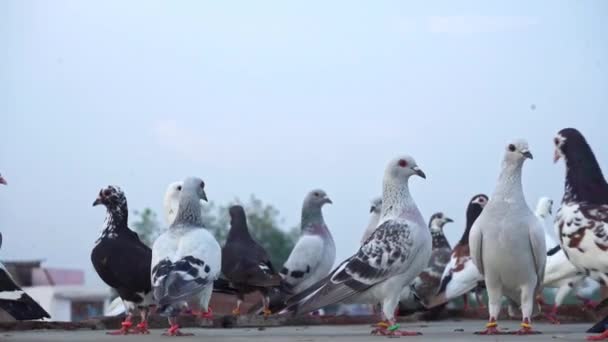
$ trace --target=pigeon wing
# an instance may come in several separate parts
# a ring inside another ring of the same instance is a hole
[[[411,260],[410,256],[417,252],[412,250],[413,242],[408,226],[391,220],[383,222],[356,254],[345,261],[339,266],[327,277],[302,293],[289,300],[287,310],[299,313],[309,312],[346,299],[356,294],[360,293],[385,280],[401,273],[407,269]]]

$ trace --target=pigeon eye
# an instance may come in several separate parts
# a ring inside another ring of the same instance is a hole
[[[103,194],[105,196],[110,196],[112,193],[113,192],[109,189],[104,189]]]
[[[319,193],[317,191],[316,193],[315,191],[314,196],[319,197]]]
[[[556,136],[556,138],[554,138],[554,143],[556,146],[559,145],[559,140]]]
[[[508,151],[515,152],[516,148],[514,144],[509,144],[508,149],[510,150]]]
[[[205,185],[204,182],[201,182],[200,185],[201,188],[204,188]]]
[[[402,159],[400,159],[398,163],[399,166],[403,168],[407,167],[408,164],[407,161],[406,161]]]
[[[177,191],[181,191],[182,190],[182,186],[180,185],[178,186],[177,187]]]

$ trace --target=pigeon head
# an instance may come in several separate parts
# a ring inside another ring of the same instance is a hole
[[[190,196],[194,196],[200,200],[208,201],[204,188],[206,187],[204,181],[199,178],[192,177],[184,180],[182,186],[182,194],[186,194]],[[184,196],[182,195],[180,198]]]
[[[3,178],[1,174],[0,175],[0,184],[7,185],[7,181]]]
[[[374,213],[379,215],[381,213],[382,205],[382,199],[383,198],[380,197],[376,198],[371,202],[370,213]]]
[[[414,158],[408,155],[403,155],[392,160],[387,167],[385,173],[385,177],[388,177],[388,179],[397,180],[408,180],[411,176],[416,175],[426,179],[426,175],[418,166]]]
[[[229,208],[229,214],[232,221],[233,222],[237,221],[241,222],[245,221],[246,217],[244,209],[241,205],[234,205]]]
[[[553,200],[547,197],[541,197],[538,202],[537,205],[536,211],[537,215],[538,215],[544,218],[545,217],[552,215],[552,212]]]
[[[454,221],[450,218],[446,216],[441,212],[439,212],[432,215],[429,221],[429,228],[433,231],[442,231],[444,225],[447,223],[453,222]]]
[[[126,198],[122,190],[117,186],[110,185],[105,188],[101,189],[96,200],[93,202],[93,206],[102,205],[106,206],[108,209],[113,208],[117,208],[126,205]]]
[[[565,128],[558,132],[553,142],[555,146],[554,161],[556,162],[560,159],[564,159],[566,166],[566,176],[564,201],[582,201],[599,204],[605,204],[608,197],[608,186],[595,156],[590,146],[582,134],[577,130],[573,128]]]
[[[177,213],[179,206],[179,198],[182,188],[184,182],[180,181],[170,183],[166,190],[163,202],[163,207],[166,221],[168,225],[171,225]]]
[[[467,207],[466,214],[466,225],[465,230],[459,244],[468,244],[469,239],[469,235],[471,228],[475,221],[479,216],[489,200],[488,196],[484,194],[477,194],[471,198]]]
[[[329,197],[327,196],[326,192],[320,189],[316,189],[309,192],[305,198],[303,206],[305,208],[320,208],[327,203],[331,204],[333,203]]]
[[[470,200],[468,208],[474,207],[478,207],[481,209],[483,209],[488,202],[488,196],[487,196],[484,194],[480,194],[476,195]]]
[[[527,141],[521,139],[517,139],[507,144],[505,151],[505,161],[518,164],[522,163],[526,159],[533,159],[532,153],[530,152]]]

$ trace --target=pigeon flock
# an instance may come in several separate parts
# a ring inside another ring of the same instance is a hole
[[[412,304],[418,310],[439,312],[452,300],[463,298],[465,310],[469,310],[469,296],[475,296],[478,310],[487,310],[488,323],[479,335],[516,334],[522,335],[537,334],[531,321],[542,312],[544,287],[557,289],[554,304],[543,316],[557,324],[557,310],[571,291],[588,307],[606,306],[591,300],[592,293],[608,281],[608,185],[592,150],[583,135],[577,129],[565,128],[553,138],[555,163],[563,159],[566,171],[563,198],[553,219],[553,199],[540,198],[534,211],[527,205],[522,180],[524,165],[534,158],[526,140],[513,140],[505,145],[500,173],[492,195],[476,194],[469,200],[466,210],[466,223],[460,240],[452,248],[443,231],[453,220],[442,212],[435,212],[426,223],[410,191],[409,183],[412,176],[427,178],[412,156],[400,155],[385,166],[380,197],[372,200],[369,221],[363,233],[360,246],[355,246],[351,256],[333,268],[336,258],[335,242],[323,216],[323,206],[332,202],[325,191],[315,188],[304,197],[301,215],[301,234],[284,265],[272,265],[268,252],[250,234],[245,209],[237,204],[229,208],[230,229],[223,247],[205,227],[201,201],[207,201],[204,180],[194,177],[171,183],[166,190],[163,204],[167,228],[149,248],[128,225],[127,199],[120,187],[111,185],[100,190],[92,206],[103,205],[108,213],[103,228],[91,253],[91,261],[100,278],[117,292],[124,305],[126,316],[119,330],[107,333],[113,335],[148,334],[148,317],[152,312],[168,318],[169,327],[164,336],[191,336],[180,330],[179,317],[185,313],[210,319],[214,316],[209,302],[214,293],[230,294],[235,297],[233,316],[239,316],[246,294],[260,293],[262,303],[246,313],[264,315],[302,315],[339,303],[368,304],[380,307],[381,321],[375,325],[372,334],[383,336],[412,336],[420,333],[401,329],[396,319],[400,302]],[[4,266],[0,264],[0,309],[18,321],[51,317],[18,286]],[[520,329],[514,332],[499,329],[498,320],[505,299],[510,317],[521,317]],[[608,315],[588,331],[600,333],[588,340],[608,340]],[[133,315],[140,313],[140,321],[133,327]],[[0,176],[0,184],[7,185],[5,179]]]

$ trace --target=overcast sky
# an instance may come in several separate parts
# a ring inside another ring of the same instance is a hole
[[[88,283],[99,284],[89,260],[90,250],[99,234],[105,211],[91,205],[101,187],[112,183],[123,187],[132,210],[150,207],[160,213],[163,194],[168,183],[194,174],[206,180],[208,197],[219,204],[252,194],[278,207],[287,227],[298,223],[302,199],[309,189],[322,187],[335,203],[324,208],[325,218],[336,239],[340,261],[354,252],[368,220],[369,199],[380,194],[383,171],[388,160],[401,153],[413,154],[428,179],[412,178],[412,193],[425,218],[440,210],[456,220],[445,228],[450,241],[455,242],[463,232],[465,207],[472,194],[493,191],[505,145],[513,138],[527,138],[535,158],[524,166],[524,188],[531,207],[542,194],[560,200],[563,186],[563,164],[552,165],[552,138],[559,129],[573,125],[585,134],[604,169],[608,168],[608,1],[510,1],[496,6],[484,1],[407,2],[401,1],[178,1],[56,1],[0,0],[0,42],[6,51],[0,55],[0,171],[10,184],[0,189],[0,230],[4,237],[0,259],[47,259],[46,266],[86,269]]]

